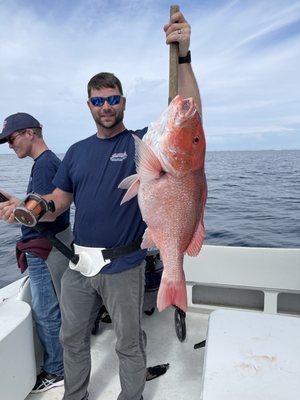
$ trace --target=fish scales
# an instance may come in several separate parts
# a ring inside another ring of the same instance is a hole
[[[141,248],[147,248],[156,246],[160,251],[164,267],[157,300],[157,308],[161,311],[171,305],[175,305],[185,311],[187,307],[187,299],[185,278],[183,268],[184,253],[193,256],[198,255],[203,242],[205,233],[203,219],[207,193],[207,187],[204,169],[205,149],[205,138],[200,117],[193,99],[185,99],[177,95],[158,121],[150,125],[147,133],[142,142],[138,137],[134,137],[136,148],[136,154],[137,174],[124,180],[119,187],[127,190],[122,203],[129,200],[137,194],[139,204],[143,219],[147,225]]]

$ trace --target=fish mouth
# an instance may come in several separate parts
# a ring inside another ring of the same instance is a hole
[[[178,123],[181,123],[182,125],[182,122],[191,118],[195,115],[197,111],[195,103],[193,98],[191,97],[183,100],[180,104],[178,111]]]

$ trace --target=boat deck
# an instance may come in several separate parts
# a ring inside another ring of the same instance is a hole
[[[144,315],[143,326],[148,338],[147,350],[148,366],[169,363],[170,367],[165,375],[146,383],[143,400],[200,400],[202,396],[202,380],[204,375],[203,399],[208,400],[219,400],[224,397],[222,390],[226,390],[227,394],[236,387],[237,379],[242,392],[229,396],[230,400],[239,399],[251,392],[250,400],[259,399],[298,400],[300,391],[300,373],[298,356],[300,347],[299,333],[299,318],[292,318],[288,324],[288,318],[279,313],[289,314],[300,317],[300,279],[300,249],[279,249],[212,246],[206,245],[197,258],[186,257],[185,264],[189,310],[186,317],[187,339],[182,343],[178,340],[174,325],[174,309],[171,308],[162,313],[155,312],[152,316]],[[118,375],[118,361],[115,352],[115,337],[111,325],[101,324],[99,335],[92,337],[92,370],[89,391],[91,400],[116,400],[120,391]],[[231,335],[222,334],[233,329],[231,325],[213,330],[209,329],[206,353],[206,366],[204,372],[204,349],[194,350],[194,345],[207,337],[208,314],[199,313],[220,308],[232,310],[241,308],[246,313],[245,319],[250,321],[252,313],[246,314],[251,310],[257,316],[261,314],[262,321],[270,321],[268,314],[273,314],[284,328],[270,330],[270,334],[264,334],[261,329],[265,322],[251,324],[251,329],[236,328]],[[17,332],[20,340],[25,337],[22,333],[26,322],[30,327],[28,309],[19,322],[14,318],[10,318],[12,326],[18,322],[15,330],[2,329],[11,343],[10,348],[2,341],[1,365],[5,365],[15,351],[12,333]],[[27,395],[26,400],[61,400],[65,390],[61,387],[38,394]],[[6,300],[16,296],[20,281],[0,290],[0,303],[6,304]],[[19,393],[24,386],[24,391],[19,399],[23,400],[35,378],[34,373],[28,369],[28,380],[24,375],[23,386],[18,385]],[[11,382],[18,373],[19,364],[11,366],[9,378],[2,374],[2,383]],[[272,386],[266,385],[253,396],[253,387],[259,389],[258,382],[262,383],[270,371]],[[215,371],[221,371],[224,377],[223,383],[217,380],[213,384],[211,377],[216,378]],[[278,333],[273,346],[268,348],[265,340],[273,337],[274,332]],[[210,339],[216,331],[217,335],[219,348]],[[282,378],[284,369],[290,379],[278,379],[277,371]],[[23,291],[20,300],[31,303]],[[238,340],[229,343],[225,340],[233,338],[238,333]],[[229,389],[228,372],[232,373],[232,382]],[[243,353],[239,342],[242,329],[244,333],[242,337]],[[27,342],[32,345],[31,335],[27,335]],[[30,356],[34,366],[33,348]],[[255,383],[250,379],[254,370]],[[239,366],[243,368],[241,375],[235,372],[240,371]],[[263,340],[256,341],[260,334]],[[249,342],[244,341],[247,333]],[[227,370],[220,367],[225,363]],[[6,400],[14,400],[6,395]],[[248,381],[247,370],[251,376]],[[208,394],[207,387],[212,388]],[[207,360],[214,361],[209,364]]]
[[[143,328],[147,335],[147,365],[151,366],[166,363],[170,364],[169,369],[165,375],[146,383],[144,394],[144,400],[168,400],[172,399],[185,400],[199,400],[201,396],[201,381],[204,357],[204,349],[194,350],[194,344],[205,339],[207,327],[208,316],[197,312],[188,312],[186,317],[187,336],[185,342],[180,342],[176,335],[174,324],[174,309],[171,308],[161,313],[155,311],[152,316],[143,316]],[[90,400],[116,400],[120,391],[120,387],[118,375],[118,360],[114,349],[115,345],[115,338],[111,324],[101,323],[99,332],[96,336],[92,336],[92,370],[89,388]],[[27,395],[26,400],[61,400],[63,395],[63,386],[38,394]]]

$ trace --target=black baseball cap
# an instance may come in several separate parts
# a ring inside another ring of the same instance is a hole
[[[42,126],[39,122],[39,121],[29,114],[18,112],[20,113],[13,114],[9,116],[4,120],[2,132],[0,134],[0,144],[2,144],[8,141],[8,137],[13,133],[16,131],[28,128],[42,128]]]

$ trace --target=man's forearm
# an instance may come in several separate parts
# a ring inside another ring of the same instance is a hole
[[[192,97],[202,118],[202,110],[199,90],[198,85],[193,72],[192,67],[187,56],[189,55],[191,31],[191,27],[184,17],[181,11],[176,11],[170,17],[170,21],[164,26],[164,30],[166,33],[166,44],[178,43],[178,53],[180,58],[185,58],[178,66],[178,94],[186,98]]]
[[[185,98],[190,97],[194,99],[197,108],[202,118],[202,108],[200,94],[198,85],[191,65],[190,63],[184,63],[178,65],[178,93]]]
[[[55,211],[53,212],[48,212],[39,220],[42,222],[50,222],[54,221],[57,217],[69,208],[73,201],[73,197],[72,193],[68,193],[63,191],[59,189],[55,189],[52,193],[47,195],[43,195],[42,197],[48,202],[52,200],[54,202],[55,206]]]

